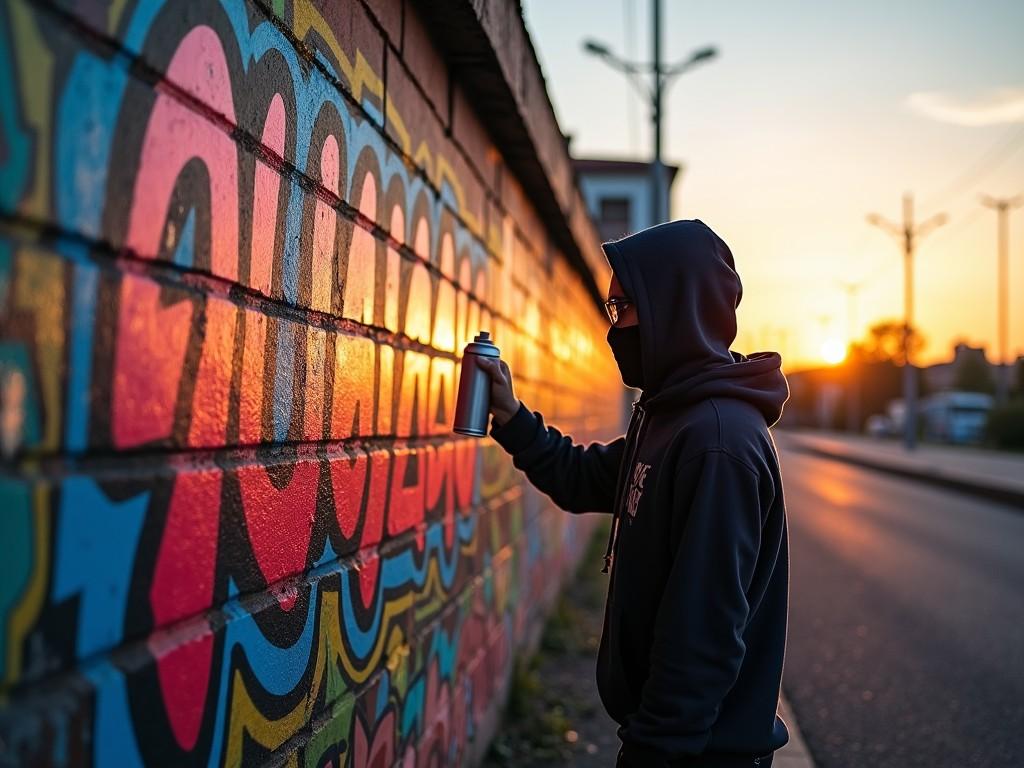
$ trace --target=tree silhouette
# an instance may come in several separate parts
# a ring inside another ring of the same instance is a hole
[[[902,365],[904,361],[903,350],[903,342],[904,324],[896,320],[885,320],[871,326],[867,337],[861,344],[855,345],[857,356],[868,362],[891,362],[897,365]],[[925,344],[925,339],[914,327],[909,328],[909,345],[912,358],[916,356],[923,348]]]

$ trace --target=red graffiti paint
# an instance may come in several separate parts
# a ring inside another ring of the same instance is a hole
[[[446,764],[451,724],[451,714],[450,689],[446,682],[440,681],[436,662],[430,662],[427,667],[427,676],[423,715],[423,726],[424,732],[419,744],[418,755],[420,764]]]
[[[334,283],[333,262],[337,221],[337,215],[331,206],[322,199],[317,199],[313,227],[313,247],[311,273],[311,297],[310,304],[312,308],[324,312],[331,312]],[[328,134],[321,150],[320,163],[321,184],[335,196],[339,194],[340,152],[336,138]]]
[[[391,490],[388,505],[387,531],[389,536],[394,536],[416,527],[423,522],[426,478],[426,456],[421,452],[416,452],[405,447],[399,447],[394,450],[391,469]]]
[[[387,491],[391,461],[391,454],[385,450],[376,450],[370,454],[370,478],[363,518],[363,526],[360,541],[360,551],[364,553],[377,546],[383,540],[385,516],[388,503]],[[380,559],[372,556],[362,563],[360,573],[360,592],[364,607],[370,606],[376,593],[380,567]]]
[[[454,542],[454,519],[455,495],[452,486],[454,482],[454,445],[450,443],[435,448],[431,446],[423,451],[427,467],[425,506],[429,511],[441,504],[446,547],[450,548]]]
[[[161,626],[201,612],[212,605],[213,584],[218,538],[221,501],[221,474],[219,470],[182,473],[176,479],[153,575],[149,598],[155,624]],[[157,669],[168,719],[178,744],[187,751],[194,746],[201,722],[212,657],[213,636],[204,632],[196,639],[176,647],[170,652],[157,655]]]
[[[369,434],[373,431],[373,414],[375,402],[374,375],[375,345],[371,339],[338,334],[335,338],[335,362],[331,424],[331,438],[336,439]]]
[[[264,408],[264,373],[265,363],[264,352],[266,345],[268,318],[260,313],[247,310],[244,314],[244,338],[241,386],[239,397],[239,440],[242,445],[260,443],[263,435],[262,423]]]
[[[265,295],[270,295],[271,291],[274,251],[276,236],[279,197],[282,180],[277,172],[261,161],[257,161],[253,191],[253,219],[249,279],[249,286]],[[262,145],[283,159],[285,151],[285,131],[286,117],[284,103],[280,94],[275,94],[271,101],[261,137]]]
[[[144,279],[126,276],[121,286],[112,404],[112,438],[116,447],[131,447],[169,436],[172,430],[182,365],[190,331],[192,304],[182,299],[164,307],[160,285]]]
[[[373,235],[360,223],[353,228],[352,242],[349,252],[344,295],[343,316],[368,324],[373,324],[375,279],[375,257],[377,242]],[[376,181],[372,174],[367,173],[363,178],[358,207],[360,212],[369,221],[376,221]]]
[[[192,417],[189,433],[189,444],[193,446],[214,446],[224,443],[230,396],[231,375],[234,356],[234,332],[238,310],[236,306],[224,300],[209,299],[205,309],[205,331],[193,398]]]
[[[211,267],[213,273],[230,280],[237,280],[238,250],[238,194],[236,145],[226,133],[170,95],[159,94],[150,116],[136,180],[126,245],[145,259],[157,256],[172,189],[182,168],[194,157],[202,160],[210,179]],[[234,123],[235,115],[227,64],[219,38],[211,28],[199,25],[182,39],[168,67],[167,77],[229,121]]]
[[[310,460],[296,462],[291,468],[291,477],[283,487],[278,487],[266,469],[260,466],[239,468],[237,474],[248,535],[258,566],[267,584],[272,584],[285,577],[305,570],[310,536],[315,515],[319,474],[319,462]],[[288,609],[292,606],[288,603],[281,606]]]
[[[368,458],[366,452],[361,451],[353,458],[346,455],[331,458],[330,473],[336,519],[342,536],[349,540],[353,537],[361,516],[368,468]]]
[[[388,711],[372,728],[368,728],[361,715],[356,717],[352,753],[352,768],[392,768],[395,761],[395,720],[393,711]]]

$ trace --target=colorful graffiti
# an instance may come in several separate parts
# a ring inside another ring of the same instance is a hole
[[[431,72],[411,73],[381,20],[359,2],[125,2],[44,5],[4,0],[0,12],[0,755],[19,764],[116,765],[168,764],[453,765],[472,760],[486,742],[513,657],[533,635],[559,583],[578,556],[587,523],[570,519],[529,489],[491,441],[455,440],[449,429],[461,347],[481,328],[490,328],[517,373],[520,395],[582,438],[617,425],[616,375],[600,345],[601,321],[579,278],[545,238],[494,148],[473,159],[444,128]],[[403,26],[417,23],[407,6]]]

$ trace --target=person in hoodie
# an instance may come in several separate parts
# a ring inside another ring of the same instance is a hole
[[[566,511],[612,513],[611,532],[605,559],[610,581],[597,668],[598,687],[605,708],[620,727],[619,766],[699,766],[703,768],[768,767],[774,752],[788,741],[788,731],[777,712],[786,636],[788,603],[788,546],[786,514],[778,459],[769,428],[778,420],[789,393],[777,352],[743,355],[731,351],[742,288],[729,247],[702,221],[673,221],[602,246],[613,272],[606,307],[611,326],[607,338],[625,384],[643,392],[635,403],[626,435],[605,444],[577,445],[516,399],[508,365],[495,359],[482,362],[491,378],[491,434],[530,481]]]

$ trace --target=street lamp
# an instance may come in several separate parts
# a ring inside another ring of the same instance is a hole
[[[584,51],[600,58],[615,69],[624,73],[640,95],[651,102],[654,148],[652,164],[652,186],[651,225],[669,220],[668,191],[662,157],[662,103],[663,95],[674,79],[696,65],[711,60],[718,55],[717,47],[707,46],[693,51],[690,56],[670,66],[663,65],[661,61],[661,0],[652,0],[653,63],[629,62],[617,56],[609,46],[599,41],[588,39],[583,44]],[[652,82],[649,87],[644,81],[644,75],[652,75]]]
[[[867,215],[868,223],[889,233],[902,242],[904,259],[904,325],[902,339],[904,410],[904,448],[910,452],[916,448],[917,413],[917,374],[911,358],[912,351],[910,342],[913,320],[914,295],[913,264],[916,244],[918,240],[947,221],[946,215],[940,213],[919,224],[915,224],[914,215],[913,196],[908,193],[903,197],[903,226],[896,224],[875,213]]]
[[[1012,198],[998,199],[988,195],[982,195],[981,199],[982,205],[997,211],[998,219],[998,276],[997,281],[998,329],[998,360],[997,401],[999,405],[1005,405],[1009,391],[1009,375],[1011,371],[1007,348],[1008,338],[1009,288],[1008,263],[1008,219],[1010,211],[1024,204],[1024,195],[1018,195]]]

